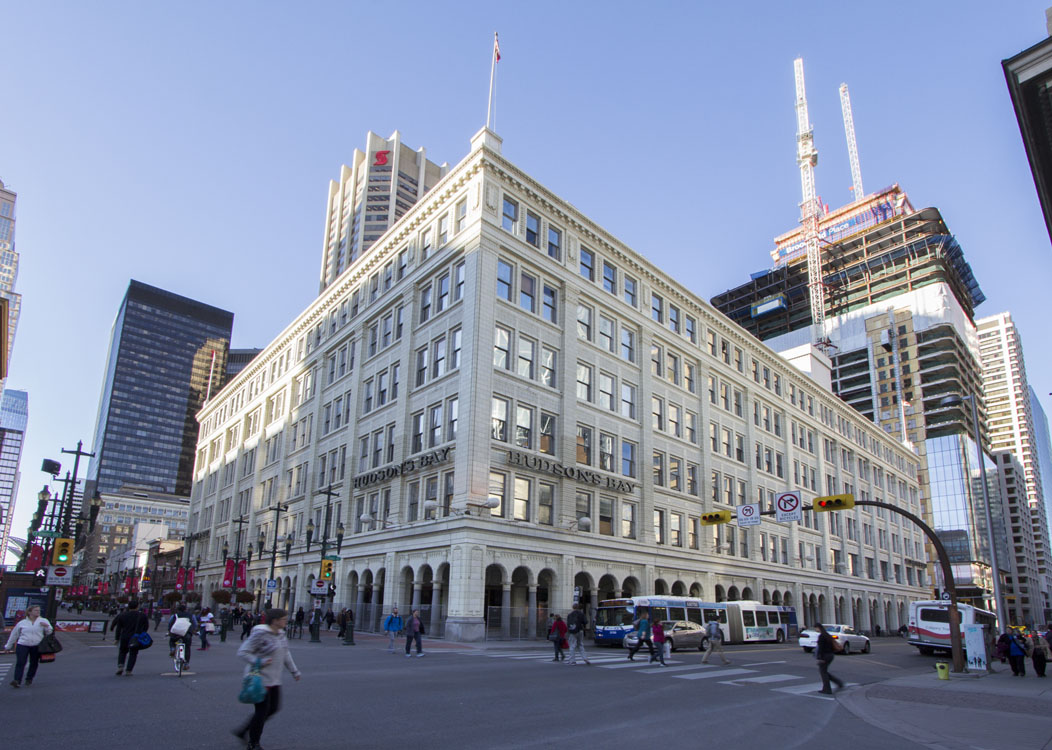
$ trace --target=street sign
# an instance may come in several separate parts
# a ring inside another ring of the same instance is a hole
[[[737,512],[737,523],[739,527],[757,526],[761,524],[762,519],[760,514],[761,510],[759,503],[747,504],[739,506]]]
[[[340,556],[334,555],[328,555],[324,557],[321,559],[325,560],[337,562],[341,560]]]
[[[308,589],[311,594],[315,596],[326,596],[328,593],[328,582],[324,579],[316,579],[309,585]]]
[[[776,496],[775,500],[776,520],[779,522],[798,522],[802,521],[802,508],[801,499],[799,493],[793,492],[785,492]]]
[[[72,585],[72,570],[66,566],[53,566],[47,569],[46,585],[67,586]]]
[[[50,538],[55,538],[59,537],[60,533],[59,531],[51,531],[39,530],[32,533],[36,536]]]
[[[266,591],[269,593],[275,592],[277,589],[277,581],[274,579],[268,579],[266,583]]]

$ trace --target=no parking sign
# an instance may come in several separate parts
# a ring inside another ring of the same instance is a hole
[[[782,522],[802,521],[802,512],[801,499],[799,493],[793,492],[787,492],[777,495],[775,500],[776,520]]]

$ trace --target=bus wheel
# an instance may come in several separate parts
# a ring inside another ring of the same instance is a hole
[[[776,635],[776,642],[780,644],[785,642],[785,633],[779,628]]]

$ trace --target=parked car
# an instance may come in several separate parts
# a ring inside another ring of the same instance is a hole
[[[832,637],[843,645],[843,653],[848,654],[855,650],[864,653],[869,653],[871,649],[870,639],[866,636],[858,633],[852,627],[840,624],[832,624],[824,626]],[[798,642],[805,652],[811,653],[816,647],[819,633],[816,629],[804,629],[800,634]]]
[[[664,628],[666,641],[670,642],[670,650],[696,648],[703,651],[707,644],[707,637],[703,626],[689,621],[663,621],[662,624]],[[634,648],[637,642],[637,633],[633,631],[624,636],[623,643],[624,648]]]

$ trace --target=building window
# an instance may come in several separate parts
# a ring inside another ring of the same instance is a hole
[[[577,425],[577,447],[576,460],[578,464],[591,465],[592,461],[592,444],[593,434],[591,428],[583,425]]]
[[[525,310],[531,313],[536,313],[536,279],[532,276],[522,272],[520,279],[520,306]]]
[[[579,271],[581,276],[591,282],[594,282],[595,264],[595,257],[592,251],[582,245],[579,250],[580,260],[580,266]]]
[[[502,327],[497,326],[495,330],[494,357],[493,363],[494,367],[505,370],[509,369],[510,363],[510,345],[511,331]]]
[[[622,501],[621,506],[621,537],[632,539],[636,538],[636,504]]]
[[[503,229],[510,232],[514,232],[514,228],[518,220],[519,208],[518,203],[508,198],[504,198],[503,205],[502,225]]]
[[[636,280],[624,274],[623,279],[623,297],[625,302],[634,308],[638,308],[637,293],[637,284]]]
[[[527,210],[526,215],[526,241],[530,244],[536,247],[540,248],[540,218],[535,214]]]
[[[577,365],[577,395],[578,399],[590,402],[592,401],[593,370],[591,366],[579,362]]]
[[[560,229],[549,227],[548,232],[548,247],[547,249],[549,257],[561,262],[562,242],[562,232]]]
[[[497,293],[498,297],[509,302],[513,301],[512,293],[513,273],[513,269],[511,265],[503,260],[499,260],[497,271]]]
[[[626,440],[622,440],[622,474],[627,477],[636,477],[636,444]]]
[[[514,519],[522,521],[530,521],[530,508],[531,480],[524,478],[516,477],[514,484],[513,513]]]
[[[497,397],[493,397],[492,404],[492,421],[491,434],[493,439],[504,442],[507,442],[507,422],[508,418],[509,402],[505,399]]]
[[[539,450],[543,453],[550,455],[555,455],[556,423],[556,416],[542,411],[540,425],[540,437]]]
[[[537,502],[538,506],[537,521],[538,524],[553,525],[554,515],[553,509],[554,503],[555,485],[544,482],[538,482],[538,495]]]
[[[497,501],[497,505],[490,510],[492,515],[501,517],[504,515],[506,484],[507,478],[505,474],[498,472],[491,472],[489,479],[489,499]]]
[[[660,509],[655,509],[653,512],[653,521],[655,541],[656,544],[666,544],[665,531],[665,520],[664,522],[665,511]]]

